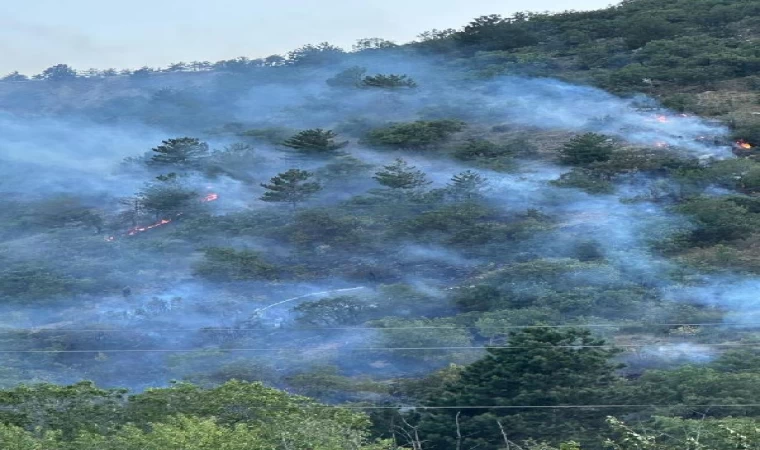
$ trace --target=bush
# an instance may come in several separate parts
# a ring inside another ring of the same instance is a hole
[[[576,137],[562,147],[560,151],[560,161],[566,164],[582,166],[597,162],[609,161],[614,151],[614,147],[606,136],[593,133],[587,133]]]
[[[676,208],[678,212],[686,214],[693,218],[697,228],[691,232],[691,240],[699,246],[734,240],[747,237],[760,226],[760,216],[750,213],[746,207],[737,204],[729,199],[700,197]]]
[[[374,146],[413,149],[420,149],[444,142],[454,133],[461,131],[465,128],[464,122],[453,120],[436,120],[432,121],[417,121],[409,123],[394,124],[368,132],[361,142],[367,145]]]
[[[283,145],[305,153],[328,153],[344,147],[348,145],[348,141],[338,142],[333,141],[337,136],[332,130],[312,129],[301,131],[283,142]]]
[[[238,281],[256,279],[277,279],[277,271],[274,266],[263,261],[259,253],[248,250],[237,250],[230,248],[210,248],[205,251],[205,260],[195,267],[195,275],[214,281]]]
[[[560,187],[579,189],[591,194],[609,194],[614,192],[614,185],[598,173],[590,170],[576,168],[569,172],[561,175],[559,179],[551,181],[552,185]]]
[[[505,155],[510,153],[509,149],[505,148],[485,139],[470,139],[465,143],[458,146],[454,152],[454,157],[459,160],[468,161],[474,160],[480,158],[494,158]]]

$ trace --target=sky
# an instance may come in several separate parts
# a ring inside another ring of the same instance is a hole
[[[136,68],[143,66],[162,67],[174,62],[200,60],[215,61],[243,56],[253,58],[285,53],[306,44],[315,44],[326,41],[349,50],[358,38],[379,37],[401,43],[411,41],[421,32],[432,29],[459,28],[475,17],[487,14],[510,15],[517,11],[550,11],[598,9],[617,2],[610,0],[289,0],[134,0],[115,2],[99,0],[29,0],[14,3],[0,15],[0,75],[17,70],[30,76],[54,64],[65,63],[77,69]]]

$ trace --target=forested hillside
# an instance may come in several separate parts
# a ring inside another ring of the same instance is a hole
[[[14,72],[0,81],[0,354],[0,448],[19,450],[290,450],[381,449],[385,450],[760,449],[760,302],[760,161],[760,0],[633,0],[599,11],[483,16],[460,28],[423,32],[415,42],[399,44],[377,38],[360,39],[351,51],[323,43],[264,58],[173,64],[165,68],[76,70],[62,63],[31,77]]]

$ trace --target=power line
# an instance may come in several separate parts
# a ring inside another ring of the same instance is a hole
[[[509,330],[510,329],[551,329],[574,328],[623,328],[648,327],[760,327],[760,323],[637,323],[615,324],[575,324],[553,325],[490,325],[481,327],[473,326],[421,326],[399,327],[320,327],[300,327],[291,329],[295,331],[325,330],[362,331],[389,330],[479,330],[484,328]],[[185,332],[208,331],[263,331],[286,330],[291,328],[269,327],[249,328],[219,327],[184,328],[164,328],[93,329],[28,327],[0,328],[0,333],[8,333],[28,331],[33,332],[101,332],[105,333],[116,332]]]
[[[466,405],[444,406],[418,406],[414,405],[408,406],[404,405],[398,406],[386,406],[370,405],[366,406],[350,405],[343,406],[339,405],[297,405],[294,407],[305,409],[343,409],[364,410],[368,409],[383,410],[413,409],[418,410],[446,410],[469,409],[596,409],[609,408],[607,409],[628,408],[650,408],[648,407],[661,408],[679,407],[688,408],[717,408],[760,407],[760,404],[754,403],[749,404],[712,404],[700,405],[678,404],[633,404],[629,405],[623,404],[593,405],[482,405],[470,406]],[[250,406],[240,408],[246,410],[287,409],[291,409],[295,406],[284,406],[275,405],[271,406]]]
[[[21,353],[175,353],[208,351],[223,352],[266,352],[289,351],[401,351],[466,350],[509,349],[527,349],[531,350],[548,349],[563,349],[600,348],[612,349],[619,348],[640,348],[673,345],[669,343],[653,343],[649,344],[571,345],[539,346],[451,346],[429,347],[314,347],[250,348],[206,348],[184,349],[97,349],[75,350],[0,350],[0,354]],[[756,343],[717,343],[693,344],[704,347],[760,347],[760,342]]]

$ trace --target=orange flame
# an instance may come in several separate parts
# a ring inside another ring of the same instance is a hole
[[[150,225],[134,227],[127,230],[126,235],[131,236],[165,225],[172,222],[172,219],[162,219]],[[218,200],[220,194],[214,193],[209,193],[200,199],[201,202],[210,202]],[[114,236],[105,237],[105,241],[110,242],[115,240]],[[176,215],[179,216],[183,214],[181,212]]]
[[[747,142],[743,140],[740,140],[736,142],[736,145],[741,148],[747,150],[749,150],[753,148],[752,145]]]
[[[668,144],[665,142],[657,142],[653,145],[655,145],[655,147],[662,148],[668,147]]]
[[[669,122],[669,120],[666,116],[662,115],[658,115],[657,117],[656,115],[656,120],[661,123],[665,123]]]
[[[136,234],[142,232],[161,226],[165,225],[173,221],[170,219],[161,219],[161,220],[153,224],[143,227],[136,227],[132,228],[127,231],[127,235],[131,236]]]

